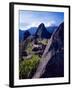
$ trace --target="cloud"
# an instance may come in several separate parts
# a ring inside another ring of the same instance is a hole
[[[38,22],[26,23],[21,23],[20,26],[21,31],[22,30],[26,30],[32,27],[38,27],[41,23],[45,23],[43,24],[47,27],[52,26],[54,26],[56,22],[54,21],[43,22],[45,21],[41,22],[43,21],[36,21]]]
[[[42,23],[40,22],[34,22],[30,23],[21,23],[20,26],[21,31],[22,30],[26,30],[32,27],[37,27]]]
[[[47,22],[45,26],[48,26],[46,27],[50,26],[54,26],[56,22],[54,21],[48,21],[48,24]]]

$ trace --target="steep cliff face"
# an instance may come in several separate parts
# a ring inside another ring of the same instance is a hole
[[[63,77],[64,75],[64,23],[61,23],[59,27],[57,29],[53,34],[51,37],[51,38],[48,43],[48,45],[47,45],[42,57],[42,58],[36,72],[33,77],[34,78],[40,78],[41,76],[41,78],[56,77]]]

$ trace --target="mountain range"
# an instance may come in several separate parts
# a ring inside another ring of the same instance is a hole
[[[19,29],[19,41],[21,41],[25,40],[26,36],[27,38],[27,35],[35,36],[37,39],[37,37],[46,38],[50,38],[50,37],[55,30],[56,28],[57,30],[57,26],[44,27],[46,26],[42,23],[37,27],[32,27],[26,30],[23,30]],[[25,37],[25,38],[24,38],[24,37]]]

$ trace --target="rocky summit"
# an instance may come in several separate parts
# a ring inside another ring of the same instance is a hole
[[[35,36],[38,38],[42,38],[49,39],[51,35],[47,30],[44,24],[42,23],[38,26]]]

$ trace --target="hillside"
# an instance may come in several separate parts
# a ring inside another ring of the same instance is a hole
[[[64,23],[61,23],[59,27],[57,29],[53,34],[51,37],[51,38],[48,43],[43,54],[38,67],[35,74],[34,74],[33,78],[38,78],[42,77],[40,78],[53,77],[63,77],[64,75]]]

